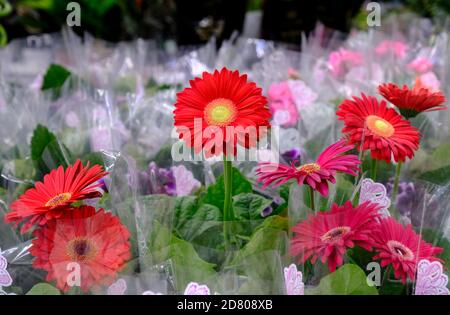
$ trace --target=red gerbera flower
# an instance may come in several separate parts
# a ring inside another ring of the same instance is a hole
[[[131,258],[129,238],[130,233],[117,217],[100,209],[97,213],[92,206],[82,206],[65,212],[60,218],[48,221],[46,226],[36,230],[33,234],[37,237],[32,243],[30,253],[37,258],[33,261],[33,267],[48,271],[46,281],[56,281],[56,286],[63,291],[67,291],[74,286],[80,286],[84,293],[96,285],[107,285],[111,284],[119,271],[125,266],[125,262]]]
[[[315,162],[301,165],[296,167],[295,164],[298,161],[293,161],[290,166],[273,163],[261,163],[256,171],[258,178],[258,182],[264,182],[263,189],[271,184],[275,187],[280,185],[291,179],[296,179],[299,185],[306,184],[321,193],[324,197],[328,197],[328,181],[335,184],[335,176],[337,171],[343,172],[351,175],[356,176],[358,169],[358,165],[361,163],[356,155],[348,154],[343,154],[354,148],[352,145],[346,145],[346,140],[341,140],[329,146],[321,153]]]
[[[420,135],[419,131],[393,109],[387,107],[385,101],[378,102],[376,98],[362,94],[362,98],[353,97],[353,100],[346,100],[340,105],[336,114],[340,120],[343,120],[345,125],[342,132],[349,136],[349,142],[356,145],[359,150],[370,150],[372,158],[386,161],[387,163],[391,163],[391,156],[396,161],[405,161],[406,157],[413,158],[414,152],[419,146]]]
[[[12,211],[5,215],[5,221],[9,223],[13,222],[17,225],[18,223],[26,221],[21,229],[21,233],[25,233],[35,224],[44,225],[48,219],[59,217],[65,209],[70,204],[84,199],[100,197],[102,194],[97,188],[103,184],[98,181],[107,174],[100,165],[95,165],[89,169],[89,163],[84,167],[79,159],[73,165],[68,166],[65,172],[62,166],[46,175],[43,182],[36,182],[35,187],[26,191],[19,199],[12,203],[11,207]]]
[[[174,116],[175,123],[180,139],[184,139],[189,147],[194,147],[196,154],[204,148],[207,155],[218,155],[229,150],[235,155],[237,143],[247,148],[256,146],[257,140],[265,134],[259,127],[270,127],[269,120],[271,116],[266,99],[262,94],[262,90],[252,82],[247,82],[247,75],[240,75],[238,71],[233,71],[223,68],[220,72],[216,70],[213,74],[204,72],[202,78],[196,78],[190,81],[190,87],[177,94],[177,101],[175,105]],[[231,132],[230,127],[239,128]],[[219,133],[224,138],[218,138]]]
[[[343,258],[347,248],[353,248],[355,244],[365,249],[371,250],[370,234],[377,224],[379,215],[378,213],[379,207],[377,204],[366,202],[354,208],[349,200],[342,207],[334,204],[329,212],[319,212],[314,215],[310,215],[308,219],[296,225],[292,230],[296,234],[291,242],[291,253],[295,256],[299,256],[299,261],[303,263],[310,259],[313,265],[319,257],[322,263],[328,262],[328,267],[331,272],[335,271],[336,267],[343,264]]]
[[[383,84],[378,87],[380,94],[399,109],[403,116],[407,118],[415,117],[419,113],[423,112],[441,110],[447,109],[447,107],[443,104],[446,100],[444,95],[439,91],[432,91],[429,89],[415,85],[411,90],[405,84],[402,88],[392,83],[388,84]]]
[[[404,284],[408,276],[412,281],[415,277],[416,267],[420,260],[425,259],[432,261],[442,261],[434,256],[444,251],[439,247],[435,247],[421,239],[420,235],[415,233],[411,225],[405,227],[392,218],[384,218],[381,222],[378,228],[372,234],[374,248],[377,253],[373,258],[381,260],[381,266],[384,267],[390,264],[394,267],[394,278],[401,279]]]

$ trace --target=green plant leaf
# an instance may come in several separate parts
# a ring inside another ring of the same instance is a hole
[[[187,196],[185,197],[180,197],[176,198],[175,211],[175,220],[174,225],[177,232],[184,240],[190,241],[197,237],[210,228],[221,224],[222,218],[222,212],[216,207],[209,204],[203,204],[199,205],[196,196]]]
[[[266,208],[271,205],[272,201],[263,197],[262,196],[250,193],[242,193],[233,197],[233,207],[235,216],[237,220],[248,220],[261,219],[261,212]]]
[[[8,40],[7,34],[6,31],[2,25],[0,23],[0,47],[6,45],[6,44]]]
[[[56,89],[58,89],[62,87],[65,82],[71,74],[71,72],[65,68],[59,65],[55,64],[51,64],[47,70],[43,80],[43,84],[42,85],[41,90]]]
[[[31,157],[36,167],[39,178],[61,165],[67,167],[70,160],[70,152],[62,145],[58,141],[55,135],[49,131],[46,127],[39,124],[35,129],[31,141]]]
[[[180,290],[184,289],[189,282],[194,281],[202,283],[213,283],[217,275],[214,269],[215,265],[207,262],[200,258],[194,248],[190,243],[179,238],[174,235],[164,226],[155,221],[151,235],[148,243],[149,247],[149,254],[152,258],[152,264],[161,263],[170,260],[172,264],[176,286]]]
[[[441,232],[428,228],[424,228],[422,231],[421,235],[424,240],[432,244],[435,246],[443,248],[443,249],[442,253],[437,256],[442,259],[444,262],[444,266],[447,270],[448,269],[450,268],[450,240]]]
[[[0,0],[0,18],[6,16],[10,14],[12,10],[12,7],[10,3],[6,0]]]
[[[333,201],[340,205],[344,204],[346,201],[350,200],[350,199],[355,188],[351,182],[345,179],[345,177],[340,174],[336,177],[336,195]]]
[[[92,152],[83,156],[83,157],[81,160],[83,164],[87,164],[85,163],[90,162],[90,165],[100,165],[104,167],[105,166],[104,163],[103,154],[100,152]]]
[[[219,176],[215,184],[210,185],[207,189],[206,193],[201,201],[203,203],[210,204],[215,206],[221,210],[223,210],[224,198],[224,190],[225,192],[224,183],[224,178],[223,174]],[[239,170],[233,167],[232,170],[233,174],[232,189],[232,194],[233,196],[237,195],[241,193],[252,193],[252,186],[250,182],[239,172]]]
[[[443,185],[447,184],[450,180],[450,165],[448,165],[434,170],[422,173],[418,178],[422,180],[430,182],[439,185]]]
[[[98,0],[94,2],[89,0],[82,1],[90,10],[95,12],[100,15],[103,15],[108,11],[114,6],[118,4],[120,2],[117,0]]]
[[[352,264],[345,264],[334,272],[322,278],[318,286],[312,289],[306,290],[306,294],[311,295],[378,295],[378,290],[374,287],[368,286],[366,280],[366,275],[363,270],[356,265]]]
[[[431,156],[431,160],[426,161],[431,164],[433,169],[439,168],[450,165],[450,159],[449,161],[450,151],[450,142],[449,142],[442,144],[436,148],[433,152]]]
[[[60,291],[58,289],[47,283],[39,283],[35,285],[25,294],[28,295],[61,295]]]
[[[19,4],[22,6],[35,9],[50,10],[54,5],[54,0],[20,0],[18,4]]]
[[[238,264],[247,257],[255,255],[266,251],[275,250],[279,250],[282,256],[287,247],[287,240],[288,220],[287,218],[275,215],[267,218],[254,232],[249,242],[239,252],[232,264]]]

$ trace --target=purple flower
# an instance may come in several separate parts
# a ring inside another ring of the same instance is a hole
[[[151,162],[147,170],[139,174],[139,181],[142,188],[144,194],[166,194],[172,196],[176,196],[176,185],[175,178],[172,171],[164,168],[160,168],[153,162]]]
[[[293,148],[293,149],[286,151],[283,154],[282,152],[282,157],[289,165],[292,161],[299,160],[303,152],[302,151],[300,148]]]
[[[183,164],[179,166],[175,166],[171,167],[171,170],[175,179],[176,187],[176,196],[187,196],[193,191],[201,187],[201,183],[195,179],[193,175]]]
[[[270,206],[269,206],[264,209],[263,210],[261,213],[261,217],[263,217],[263,218],[268,216],[273,212],[273,208]]]
[[[398,193],[395,201],[392,200],[397,210],[401,215],[409,220],[413,226],[420,227],[436,228],[440,226],[445,214],[443,211],[439,211],[440,209],[437,198],[433,198],[431,194],[427,192],[424,186],[419,184],[415,184],[412,182],[399,182]],[[386,185],[388,197],[392,194],[393,184],[393,180],[390,180]]]

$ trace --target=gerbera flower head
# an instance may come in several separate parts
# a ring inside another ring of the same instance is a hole
[[[240,75],[238,71],[233,71],[223,68],[220,72],[216,70],[213,74],[204,72],[202,78],[196,78],[190,81],[190,86],[177,94],[177,101],[175,105],[174,116],[175,126],[180,138],[184,140],[188,147],[193,147],[198,154],[203,148],[207,156],[225,154],[236,154],[236,143],[246,148],[254,147],[259,138],[265,135],[264,129],[270,128],[269,120],[271,116],[266,99],[262,94],[262,90],[252,82],[247,82],[247,75]],[[217,133],[223,136],[217,144]],[[196,129],[195,121],[200,123]],[[248,131],[249,129],[254,130],[254,134]]]
[[[72,203],[86,199],[100,197],[102,194],[98,188],[102,186],[100,180],[107,174],[100,165],[89,166],[89,163],[84,167],[79,159],[73,165],[69,165],[65,171],[61,166],[44,176],[43,182],[37,181],[34,188],[29,189],[14,202],[11,205],[12,211],[6,214],[5,219],[6,223],[12,223],[17,224],[25,222],[21,229],[21,233],[25,233],[36,224],[43,225],[50,219],[60,216],[67,208]]]
[[[88,206],[82,206],[65,212],[60,218],[48,221],[46,225],[34,232],[36,239],[32,241],[31,254],[37,258],[33,262],[33,266],[47,271],[46,281],[56,281],[56,286],[63,291],[67,291],[73,286],[80,286],[82,291],[86,292],[95,286],[111,284],[120,270],[125,266],[126,261],[130,259],[130,245],[129,241],[130,233],[117,217],[100,209],[96,212],[95,208]],[[79,271],[79,283],[76,283],[76,278],[72,279],[71,275]],[[73,284],[69,279],[75,280]]]
[[[415,117],[418,113],[439,110],[444,110],[448,108],[444,104],[446,99],[442,92],[438,91],[433,91],[430,89],[424,87],[419,83],[422,81],[418,81],[419,84],[410,89],[405,85],[401,88],[393,83],[383,84],[378,87],[380,94],[387,100],[398,107],[403,116],[407,118]]]
[[[355,144],[358,150],[370,150],[372,158],[387,161],[385,162],[390,163],[393,155],[394,161],[405,161],[406,157],[412,158],[419,146],[420,132],[392,108],[388,108],[385,101],[380,102],[374,97],[361,94],[361,98],[354,96],[352,100],[345,100],[339,107],[337,113],[339,120],[343,120],[345,125],[342,132],[348,136],[349,143]]]
[[[381,260],[381,266],[384,267],[388,265],[392,265],[395,278],[400,279],[405,283],[407,278],[414,280],[418,262],[424,259],[431,261],[442,261],[435,256],[443,251],[441,247],[436,247],[428,243],[421,239],[420,235],[416,234],[411,225],[405,227],[394,219],[390,217],[381,220],[377,229],[372,233],[373,244],[376,254],[373,259]]]
[[[335,176],[337,171],[356,176],[360,162],[357,156],[352,154],[344,154],[355,147],[351,145],[347,145],[345,140],[341,140],[327,147],[319,156],[315,162],[303,164],[299,166],[295,166],[297,161],[293,161],[290,166],[281,164],[271,163],[261,163],[257,169],[258,182],[263,182],[263,189],[272,184],[275,188],[291,179],[296,179],[299,185],[306,184],[316,190],[321,194],[326,197],[328,196],[328,182],[336,183]]]
[[[376,203],[366,202],[354,208],[349,200],[343,206],[333,205],[330,211],[326,212],[319,212],[314,215],[310,215],[307,220],[301,222],[293,228],[294,236],[291,242],[291,255],[298,256],[300,262],[303,263],[310,259],[313,264],[319,259],[324,263],[328,262],[328,267],[331,272],[335,271],[336,267],[342,265],[344,256],[347,248],[352,248],[356,245],[368,250],[372,249],[370,239],[372,230],[376,227],[379,216],[379,207]]]

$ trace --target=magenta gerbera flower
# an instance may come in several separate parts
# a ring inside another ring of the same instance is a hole
[[[384,218],[381,222],[378,229],[374,230],[372,235],[373,241],[373,245],[377,254],[373,258],[381,261],[381,266],[384,267],[388,265],[392,265],[395,278],[400,279],[405,283],[407,277],[414,281],[418,262],[424,259],[431,261],[443,261],[435,256],[443,251],[443,248],[433,246],[433,245],[424,241],[413,229],[411,225],[405,227],[393,218]]]
[[[295,166],[296,161],[292,161],[291,166],[273,163],[261,163],[256,171],[258,178],[258,182],[263,182],[263,189],[272,184],[273,187],[279,186],[291,179],[296,179],[299,185],[306,184],[327,198],[328,194],[328,182],[335,183],[335,176],[337,171],[349,174],[355,176],[359,170],[358,165],[361,163],[356,155],[344,153],[354,148],[352,145],[347,145],[345,140],[341,140],[331,145],[320,154],[316,162],[308,163],[299,166]]]
[[[328,262],[328,267],[331,272],[335,271],[336,267],[342,265],[344,256],[347,248],[352,248],[356,245],[368,250],[371,250],[371,231],[377,227],[379,215],[379,205],[370,202],[366,202],[354,208],[349,200],[343,206],[333,205],[330,211],[326,212],[319,212],[314,215],[310,215],[307,220],[301,222],[292,229],[295,235],[291,242],[291,255],[299,257],[299,262],[303,263],[310,259],[313,264],[320,258],[322,263]]]

